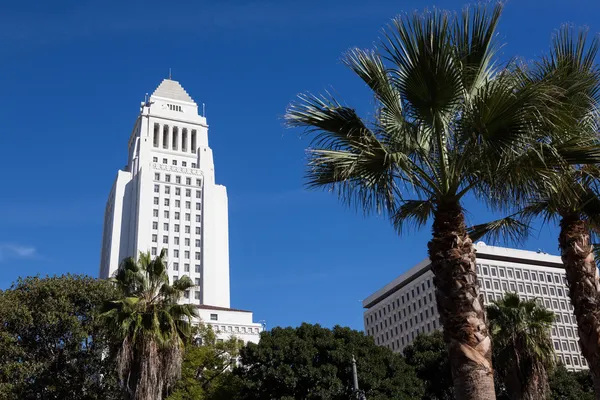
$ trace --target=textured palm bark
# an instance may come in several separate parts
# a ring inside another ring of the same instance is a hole
[[[590,240],[589,228],[586,222],[582,220],[578,214],[570,214],[564,213],[560,223],[561,229],[559,239],[562,260],[565,267],[570,296],[578,326],[579,342],[582,352],[588,363],[593,379],[596,399],[600,400],[600,285],[598,271],[594,258],[593,247]]]
[[[479,294],[479,285],[477,281],[475,263],[475,250],[472,242],[467,233],[462,209],[458,202],[438,204],[433,225],[433,237],[428,246],[436,293],[437,305],[444,331],[444,339],[448,348],[456,400],[470,400],[495,399],[494,378],[492,363],[492,343],[486,324],[484,310]]]

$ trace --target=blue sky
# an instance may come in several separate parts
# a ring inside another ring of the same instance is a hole
[[[0,288],[6,288],[19,276],[41,274],[86,273],[97,277],[104,204],[117,170],[126,164],[126,143],[145,93],[151,93],[172,68],[173,75],[198,103],[206,103],[210,143],[215,155],[217,181],[227,186],[229,195],[232,307],[254,310],[256,320],[265,320],[269,326],[317,322],[327,326],[340,324],[362,329],[362,299],[425,257],[430,228],[398,237],[383,218],[365,217],[340,205],[333,195],[303,189],[305,149],[310,142],[297,131],[283,129],[281,117],[297,93],[332,91],[365,114],[370,111],[371,97],[362,84],[338,60],[349,47],[370,47],[380,36],[381,29],[397,13],[435,6],[459,11],[464,2],[322,0],[290,1],[226,0],[217,2],[191,1],[166,2],[140,1],[118,2],[4,2],[0,7],[0,91],[0,161],[3,170],[0,197]],[[547,49],[552,31],[565,22],[589,26],[592,33],[600,32],[600,2],[589,0],[556,1],[508,1],[499,29],[503,58],[537,56]],[[524,247],[556,253],[556,229],[545,226]],[[469,202],[469,222],[479,222],[490,216],[480,205]]]

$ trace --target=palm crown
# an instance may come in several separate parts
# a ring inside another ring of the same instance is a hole
[[[514,398],[544,398],[543,393],[548,390],[547,370],[554,365],[555,356],[550,335],[550,329],[555,319],[554,313],[541,306],[534,300],[528,300],[522,301],[516,293],[508,293],[501,299],[493,302],[487,309],[487,313],[494,342],[494,358],[498,371],[503,377],[509,391],[520,391],[521,395]],[[532,397],[523,397],[522,392],[530,390]]]
[[[585,29],[576,31],[566,25],[554,37],[550,54],[541,58],[529,72],[529,79],[533,82],[549,82],[561,88],[561,94],[557,104],[562,110],[567,123],[549,127],[543,132],[563,142],[587,140],[589,146],[599,143],[597,135],[600,129],[598,104],[600,100],[600,70],[594,62],[600,46],[598,38],[588,41]],[[535,181],[536,188],[526,206],[521,211],[521,215],[526,218],[541,215],[547,220],[563,215],[573,213],[589,219],[593,224],[597,226],[597,216],[600,211],[599,191],[597,181],[600,176],[600,170],[597,165],[585,163],[579,164],[575,163],[560,171],[549,179]]]
[[[198,315],[193,304],[177,304],[184,292],[194,286],[190,278],[185,276],[169,285],[166,264],[166,253],[164,249],[154,260],[149,253],[140,253],[138,260],[127,258],[121,264],[113,280],[122,293],[122,297],[108,302],[102,315],[107,322],[108,329],[119,343],[117,357],[120,378],[130,393],[135,393],[134,398],[156,398],[162,391],[164,386],[172,385],[180,372],[183,346],[183,339],[191,335],[191,320]]]
[[[374,118],[370,123],[360,118],[354,109],[344,106],[332,97],[305,95],[288,109],[286,116],[288,125],[306,127],[316,132],[309,154],[308,186],[330,186],[344,200],[368,211],[391,211],[394,223],[400,228],[405,221],[423,225],[439,204],[448,201],[456,202],[471,191],[494,204],[501,204],[505,197],[524,198],[523,183],[530,173],[537,173],[540,167],[554,166],[597,159],[597,149],[590,149],[588,139],[574,136],[571,141],[539,140],[541,130],[548,139],[548,126],[565,122],[567,112],[553,107],[562,89],[543,79],[536,81],[518,68],[501,67],[495,56],[498,46],[494,40],[496,27],[502,6],[497,4],[490,13],[482,6],[465,10],[459,18],[439,10],[395,18],[382,43],[382,52],[356,49],[350,50],[343,60],[373,91],[378,106]]]

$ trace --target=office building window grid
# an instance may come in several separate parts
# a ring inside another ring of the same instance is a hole
[[[199,258],[194,257],[194,262],[198,267],[190,272],[189,264],[191,259],[189,250],[184,249],[190,246],[190,242],[198,243],[202,227],[201,218],[195,218],[188,222],[184,232],[180,232],[180,224],[170,223],[169,215],[176,219],[179,212],[172,210],[178,208],[186,191],[186,187],[193,187],[199,192],[198,187],[192,184],[191,178],[182,177],[176,173],[174,183],[171,174],[156,172],[153,184],[155,194],[159,200],[155,207],[159,211],[153,213],[152,226],[154,232],[159,231],[152,235],[162,239],[156,255],[164,248],[167,252],[167,258],[170,275],[179,270],[179,262],[189,266],[184,272],[194,281],[200,278]],[[200,299],[200,287],[194,289],[194,299]],[[201,181],[196,179],[195,185],[199,185]],[[169,183],[165,178],[169,175]],[[170,189],[172,185],[176,190]]]
[[[522,299],[535,299],[556,314],[556,319],[551,334],[553,343],[558,359],[568,368],[577,370],[588,367],[579,349],[576,320],[570,303],[564,270],[560,268],[478,259],[476,267],[480,284],[480,294],[485,306],[494,300],[498,300],[508,291],[517,292]],[[365,311],[364,320],[366,333],[374,338],[376,344],[388,347],[394,351],[400,352],[420,334],[432,332],[441,328],[435,297],[432,272],[427,268],[426,272],[415,278]]]

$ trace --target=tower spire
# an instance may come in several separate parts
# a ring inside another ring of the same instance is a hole
[[[171,68],[169,68],[169,72],[168,79],[171,80],[172,80],[172,77]]]

